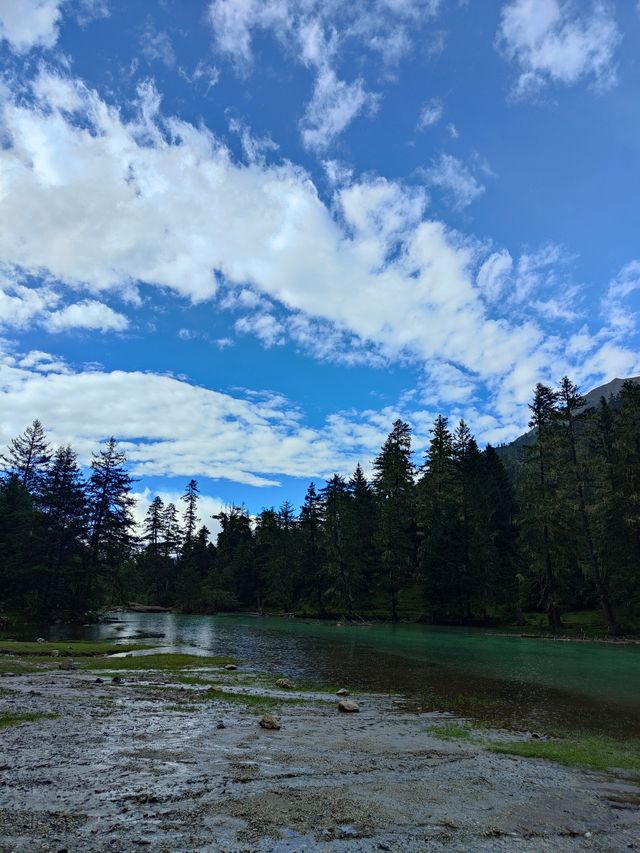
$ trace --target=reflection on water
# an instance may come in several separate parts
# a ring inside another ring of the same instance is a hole
[[[476,630],[384,625],[338,627],[331,623],[302,620],[244,616],[196,616],[124,613],[115,615],[121,623],[85,626],[75,638],[136,640],[141,635],[157,635],[144,641],[160,646],[192,646],[212,654],[234,656],[254,667],[371,690],[402,693],[410,699],[410,707],[438,708],[500,721],[517,727],[546,728],[578,727],[597,731],[640,736],[640,646],[615,646],[593,643],[569,643],[495,636]],[[53,626],[49,633],[51,639],[71,639],[68,626]]]

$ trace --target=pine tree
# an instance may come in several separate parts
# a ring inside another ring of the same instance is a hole
[[[42,480],[41,487],[40,507],[43,514],[43,532],[47,557],[48,586],[47,593],[49,612],[78,612],[84,603],[75,600],[81,575],[82,561],[86,541],[88,516],[86,486],[77,463],[77,455],[70,446],[58,448],[50,466]]]
[[[356,581],[367,592],[373,588],[377,581],[377,555],[375,543],[375,539],[378,522],[377,509],[374,491],[364,475],[359,463],[348,483],[348,488],[351,499],[350,504],[350,558],[353,563],[353,574]]]
[[[349,528],[350,516],[350,497],[347,485],[340,475],[335,474],[322,490],[326,571],[327,580],[330,585],[335,608],[345,611],[350,618],[353,614],[353,566],[349,559],[349,540],[351,533]]]
[[[187,554],[191,548],[196,529],[199,519],[197,515],[197,504],[199,493],[196,480],[192,479],[187,485],[185,493],[182,497],[182,501],[185,503],[184,520],[184,529],[183,554]]]
[[[0,456],[0,461],[5,471],[15,476],[31,495],[37,496],[41,482],[51,458],[50,447],[46,439],[42,423],[36,419],[31,426],[27,427],[24,433],[11,441],[9,445],[7,454]]]
[[[135,523],[131,513],[135,502],[130,493],[133,481],[126,468],[126,457],[124,452],[118,450],[116,442],[112,436],[107,443],[106,448],[93,455],[91,466],[92,472],[87,489],[89,518],[89,540],[87,572],[84,587],[86,598],[90,601],[94,586],[95,576],[108,576],[117,581],[116,572],[128,555],[132,544],[132,529]]]
[[[176,559],[182,547],[182,530],[176,506],[172,502],[167,504],[162,515],[160,528],[162,532],[161,548],[164,556],[169,558]]]
[[[398,595],[405,581],[413,572],[415,565],[415,537],[414,468],[411,457],[411,429],[407,423],[398,419],[373,464],[375,473],[373,483],[378,505],[379,526],[377,535],[384,575],[384,584],[389,595],[391,619],[396,622],[398,616]]]
[[[540,555],[542,562],[542,597],[547,613],[550,628],[556,633],[562,626],[559,608],[556,571],[553,564],[552,545],[552,516],[554,511],[551,475],[553,463],[553,456],[558,398],[557,393],[548,387],[538,382],[535,389],[533,401],[529,406],[532,414],[528,426],[536,432],[536,443],[531,450],[530,463],[536,472],[533,484],[531,507],[531,519],[539,534]]]
[[[300,510],[299,522],[300,540],[300,576],[302,590],[306,593],[311,594],[315,602],[318,612],[322,614],[324,610],[323,595],[325,589],[323,528],[324,520],[322,497],[316,491],[315,485],[312,481],[307,490],[303,504]]]
[[[148,509],[143,526],[143,538],[152,549],[158,550],[163,536],[165,521],[165,508],[164,503],[160,497],[156,496],[151,503]]]
[[[578,458],[576,427],[576,417],[586,403],[586,398],[580,394],[576,385],[566,376],[561,380],[558,398],[562,411],[563,430],[568,459],[568,464],[572,473],[573,485],[573,497],[577,504],[578,515],[586,549],[591,579],[597,592],[601,608],[605,617],[610,635],[615,636],[619,631],[610,601],[607,579],[595,546],[594,537],[586,503],[583,467]]]

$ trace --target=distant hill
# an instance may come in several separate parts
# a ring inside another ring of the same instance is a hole
[[[535,432],[531,429],[508,444],[498,445],[495,449],[511,476],[515,479],[522,459],[524,447],[529,446],[535,443]],[[618,397],[624,381],[640,382],[640,376],[624,378],[615,378],[607,383],[597,387],[584,394],[586,403],[582,411],[598,406],[602,397],[609,401]]]

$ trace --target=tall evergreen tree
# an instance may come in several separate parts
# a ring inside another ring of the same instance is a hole
[[[116,441],[112,436],[104,449],[93,455],[91,466],[92,471],[87,488],[89,521],[89,535],[87,569],[83,585],[86,599],[90,602],[97,577],[108,577],[117,584],[117,573],[132,546],[132,531],[134,524],[132,513],[134,502],[131,491],[133,481],[127,470],[125,452],[118,450]]]
[[[0,456],[0,460],[6,472],[15,476],[28,492],[33,496],[37,496],[41,482],[51,458],[50,446],[47,441],[42,423],[36,418],[23,434],[10,441],[7,453]]]
[[[408,424],[400,420],[396,420],[391,431],[373,465],[375,473],[373,483],[377,500],[379,521],[378,538],[384,577],[383,582],[390,599],[390,614],[393,621],[398,619],[398,596],[406,579],[413,573],[415,566],[415,525],[414,470],[411,454],[411,430]]]
[[[323,594],[325,589],[325,580],[324,569],[325,565],[323,533],[324,517],[322,496],[317,493],[315,485],[312,481],[307,490],[303,504],[300,510],[299,520],[300,542],[300,582],[303,592],[311,595],[320,614],[324,612]]]
[[[184,528],[183,549],[183,553],[187,554],[191,548],[199,519],[197,513],[197,505],[199,492],[196,479],[191,479],[188,484],[185,493],[182,497],[182,500],[185,504],[183,530]]]
[[[557,574],[554,564],[552,550],[552,518],[555,510],[553,499],[551,475],[553,464],[558,397],[557,393],[547,386],[537,383],[533,399],[529,407],[531,411],[530,428],[535,430],[536,442],[530,452],[530,461],[535,473],[532,479],[533,487],[533,500],[530,504],[530,518],[539,535],[535,550],[539,549],[541,563],[542,597],[546,610],[550,628],[555,632],[561,629],[562,625],[559,606]]]
[[[584,468],[578,457],[578,441],[576,431],[576,418],[586,403],[586,398],[580,394],[578,387],[565,375],[561,381],[558,395],[563,425],[563,432],[568,460],[573,482],[573,497],[577,505],[579,520],[584,540],[591,579],[597,592],[601,608],[611,635],[615,636],[619,631],[610,601],[608,582],[595,544],[591,521],[588,513],[585,495]]]

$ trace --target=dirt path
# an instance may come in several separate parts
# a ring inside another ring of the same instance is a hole
[[[438,851],[620,851],[640,848],[640,790],[631,782],[538,761],[492,754],[474,745],[439,740],[426,731],[433,716],[403,713],[388,697],[360,697],[360,714],[338,714],[335,697],[315,695],[303,704],[282,706],[280,731],[263,731],[257,724],[261,712],[224,698],[190,704],[191,690],[149,688],[144,673],[123,674],[124,684],[114,684],[106,673],[57,672],[2,678],[0,701],[0,711],[56,712],[61,716],[0,730],[0,851],[126,851],[146,847],[154,851],[383,851],[403,853]]]

